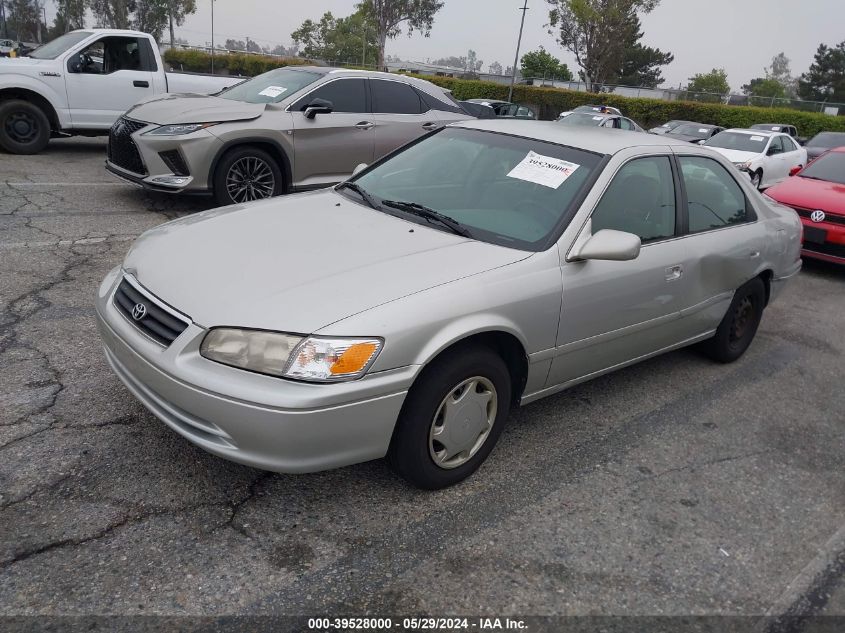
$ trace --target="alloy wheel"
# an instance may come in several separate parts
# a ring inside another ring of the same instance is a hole
[[[441,402],[433,418],[429,433],[429,454],[437,466],[444,469],[456,468],[468,462],[478,451],[488,438],[496,419],[498,400],[496,388],[489,379],[479,376],[475,376],[464,380],[450,390]]]
[[[232,164],[226,176],[226,188],[230,198],[237,203],[245,202],[272,197],[275,192],[276,185],[273,171],[270,165],[262,159],[254,156],[245,156]]]

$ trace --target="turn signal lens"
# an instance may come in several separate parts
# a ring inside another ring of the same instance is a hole
[[[292,358],[284,376],[308,381],[327,382],[360,378],[373,363],[381,348],[383,342],[379,339],[334,339],[318,337],[310,337],[302,342],[292,354]]]
[[[355,344],[346,350],[335,363],[331,366],[330,371],[333,375],[357,373],[367,365],[377,350],[377,345],[371,342]]]

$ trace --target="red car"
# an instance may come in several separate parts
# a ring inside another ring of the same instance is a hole
[[[803,238],[802,255],[845,265],[845,147],[840,147],[824,153],[801,170],[797,168],[789,173],[792,177],[766,190],[765,194],[780,203],[794,208],[801,218],[803,225]]]

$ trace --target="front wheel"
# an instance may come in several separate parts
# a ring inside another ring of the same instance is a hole
[[[40,108],[31,102],[15,99],[0,102],[0,147],[7,152],[15,154],[35,154],[43,150],[49,142],[51,130],[48,118]]]
[[[752,185],[759,190],[762,185],[763,173],[761,169],[759,169],[752,173],[751,178]]]
[[[733,362],[742,356],[751,344],[760,323],[765,303],[765,287],[763,282],[759,277],[753,279],[742,286],[737,290],[726,314],[717,329],[715,336],[702,344],[703,351],[714,360],[725,363]]]
[[[442,356],[424,370],[406,398],[388,452],[389,462],[396,472],[415,486],[430,490],[443,488],[459,482],[474,473],[492,450],[502,430],[510,408],[511,381],[508,368],[500,356],[488,348],[479,346],[463,348]]]
[[[267,152],[256,147],[245,147],[232,150],[223,157],[216,169],[214,179],[214,193],[217,203],[222,206],[253,201],[280,195],[283,191],[283,176],[275,159]]]

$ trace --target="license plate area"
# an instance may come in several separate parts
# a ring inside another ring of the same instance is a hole
[[[826,242],[827,231],[821,228],[806,226],[805,224],[803,233],[805,242],[808,242],[820,244]]]

